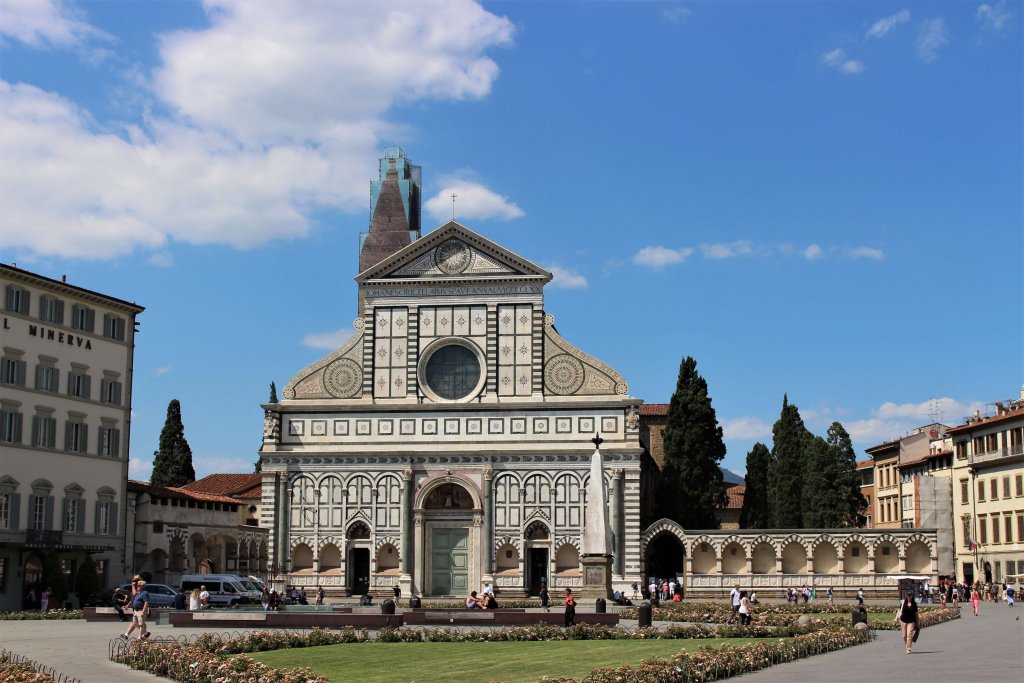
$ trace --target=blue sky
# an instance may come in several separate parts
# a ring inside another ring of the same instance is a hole
[[[669,400],[681,357],[692,354],[706,379],[728,441],[725,465],[740,472],[752,442],[769,440],[785,392],[817,434],[840,419],[861,450],[939,417],[951,425],[993,401],[1018,397],[1024,376],[1024,125],[1021,2],[487,2],[158,2],[0,0],[0,260],[145,305],[137,341],[131,473],[146,479],[169,399],[179,398],[198,473],[248,470],[257,456],[266,391],[340,344],[355,317],[358,234],[368,225],[369,184],[384,146],[398,143],[425,172],[425,232],[448,219],[454,190],[459,221],[556,273],[545,302],[563,336],[622,372],[633,394],[651,403]]]

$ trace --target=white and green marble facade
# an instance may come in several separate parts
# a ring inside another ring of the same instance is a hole
[[[621,590],[641,578],[639,399],[630,397],[620,374],[562,340],[544,306],[543,290],[551,274],[453,221],[357,276],[363,310],[354,323],[355,333],[342,347],[301,371],[286,385],[281,402],[265,405],[262,525],[270,528],[271,560],[279,581],[301,585],[320,584],[340,593],[354,591],[353,576],[368,553],[368,590],[382,592],[399,583],[404,594],[437,594],[435,576],[451,568],[452,595],[493,583],[500,594],[525,594],[546,550],[543,573],[550,589],[581,585],[579,562],[585,520],[585,490],[595,434],[600,436],[609,496],[609,517],[614,540],[613,585]],[[459,399],[447,400],[424,381],[427,363],[438,349],[455,346],[469,350],[479,367],[479,376]]]

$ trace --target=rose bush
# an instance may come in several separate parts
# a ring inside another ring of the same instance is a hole
[[[0,620],[66,620],[83,619],[84,617],[82,610],[73,610],[56,609],[43,612],[37,610],[0,612]]]

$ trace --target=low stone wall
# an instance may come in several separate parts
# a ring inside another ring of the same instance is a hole
[[[475,610],[469,609],[438,609],[424,608],[406,610],[402,613],[404,624],[409,626],[430,625],[520,626],[543,624],[564,625],[564,612],[557,607],[550,612],[528,611],[522,609]],[[599,624],[613,627],[619,623],[618,613],[607,613],[601,614],[576,611],[575,624]]]
[[[280,628],[287,629],[310,628],[339,628],[347,626],[358,628],[378,629],[386,626],[398,627],[403,625],[402,616],[368,612],[356,613],[349,609],[336,611],[256,611],[214,610],[198,612],[172,612],[169,616],[170,624],[175,627],[205,628],[210,627],[241,629],[248,628]]]

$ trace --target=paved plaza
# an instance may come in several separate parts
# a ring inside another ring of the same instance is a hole
[[[876,641],[867,644],[774,667],[738,678],[744,683],[791,683],[795,681],[811,682],[860,683],[888,680],[941,682],[954,681],[1017,683],[1024,680],[1024,622],[1018,618],[1024,613],[1022,608],[1008,608],[1003,604],[985,603],[980,617],[976,618],[967,610],[959,620],[925,629],[911,656],[905,654],[896,631],[878,632]],[[0,648],[16,652],[49,666],[57,672],[77,677],[85,683],[112,683],[161,680],[147,673],[130,670],[108,660],[110,639],[123,631],[123,623],[87,623],[83,621],[1,621],[0,626]],[[199,634],[203,629],[172,628],[168,625],[151,626],[154,638]],[[636,622],[624,621],[623,625],[633,627]]]

